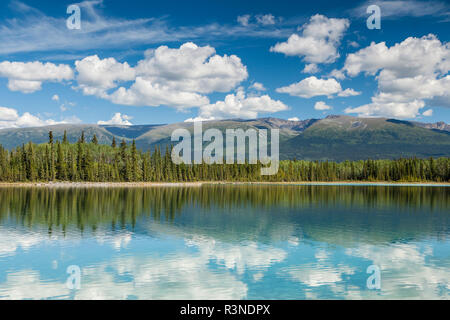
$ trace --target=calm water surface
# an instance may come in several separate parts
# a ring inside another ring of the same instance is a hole
[[[440,187],[306,186],[205,186],[200,188],[97,189],[0,189],[0,299],[321,299],[390,299],[399,298],[450,299],[450,188]],[[368,290],[366,268],[375,264],[381,268],[381,290]],[[68,266],[79,266],[81,273],[79,290],[68,288]]]

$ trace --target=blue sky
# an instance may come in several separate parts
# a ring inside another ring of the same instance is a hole
[[[81,30],[67,29],[67,8],[73,1],[1,1],[0,9],[0,128],[34,126],[58,123],[145,124],[180,122],[195,119],[251,118],[272,116],[287,119],[321,118],[331,114],[408,119],[427,122],[450,121],[450,5],[444,1],[226,1],[86,1],[77,4],[81,11]],[[368,30],[366,7],[374,4],[381,8],[381,29]]]

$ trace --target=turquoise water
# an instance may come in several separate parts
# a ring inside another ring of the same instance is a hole
[[[450,293],[450,187],[399,186],[205,186],[197,188],[101,189],[0,189],[0,299],[398,299],[449,299]],[[369,288],[367,268],[373,265],[380,268],[380,289]],[[80,272],[70,276],[66,270],[71,266],[77,266]]]

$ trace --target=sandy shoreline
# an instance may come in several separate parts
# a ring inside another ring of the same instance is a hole
[[[163,187],[201,187],[207,185],[231,185],[242,186],[246,185],[265,186],[287,185],[296,186],[441,186],[450,187],[450,183],[427,183],[413,182],[409,183],[403,182],[396,183],[390,182],[356,182],[343,181],[339,182],[200,182],[178,183],[163,183],[131,182],[127,183],[123,182],[118,183],[108,182],[66,182],[38,183],[0,183],[0,188],[9,188],[14,187],[31,188],[29,187],[38,188],[140,188]]]

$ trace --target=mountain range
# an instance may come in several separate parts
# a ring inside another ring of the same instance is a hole
[[[290,121],[274,118],[268,118],[249,120],[228,120],[204,122],[203,129],[216,128],[221,130],[241,128],[245,130],[250,128],[259,129],[280,129],[280,159],[329,160],[336,161],[374,159],[393,159],[403,157],[416,157],[420,158],[437,157],[450,157],[450,125],[440,122],[434,124],[382,118],[359,118],[348,116],[330,116],[324,119],[312,119],[300,121]],[[137,147],[145,151],[152,150],[157,146],[165,147],[171,143],[171,133],[178,128],[184,128],[193,131],[193,123],[178,123],[166,125],[141,125],[129,126],[107,125],[76,125],[72,124],[33,128],[0,129],[0,144],[7,149],[11,149],[31,141],[38,144],[48,142],[48,132],[52,130],[55,140],[62,140],[65,131],[70,142],[76,142],[84,131],[87,140],[91,139],[95,134],[101,144],[111,144],[114,137],[118,143],[123,139],[128,142],[136,140]]]

